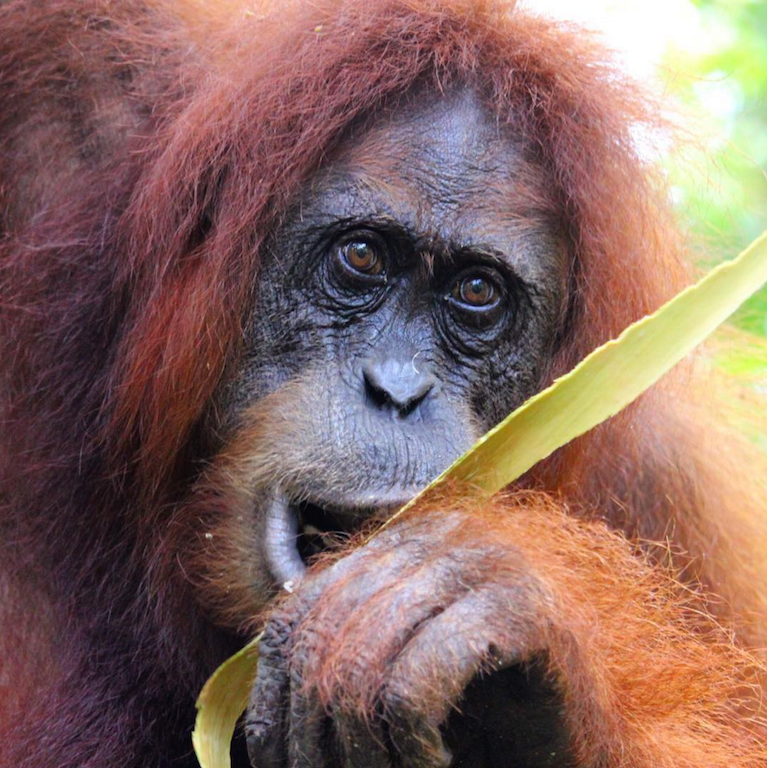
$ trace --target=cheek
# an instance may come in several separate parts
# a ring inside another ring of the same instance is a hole
[[[542,309],[530,305],[513,339],[501,339],[482,361],[481,367],[473,370],[469,388],[472,409],[479,419],[484,431],[493,427],[520,405],[549,384],[550,368],[555,350],[555,341],[558,329],[557,315],[546,307]]]
[[[253,622],[250,627],[254,632],[259,614],[267,608],[274,593],[274,584],[266,563],[263,519],[259,512],[259,493],[253,487],[244,463],[229,446],[229,453],[222,454],[197,484],[191,497],[178,517],[186,527],[186,543],[178,548],[178,564],[191,583],[197,599],[217,625],[241,632],[246,621]]]
[[[326,346],[324,335],[318,326],[306,300],[296,291],[279,287],[273,291],[265,280],[251,316],[244,324],[243,352],[228,380],[223,383],[215,397],[218,412],[225,415],[225,424],[235,428],[245,411],[254,404],[273,394],[310,368]],[[334,362],[329,359],[323,363],[332,366]]]
[[[488,362],[487,375],[471,387],[470,403],[481,426],[481,431],[485,432],[495,426],[536,392],[540,388],[538,385],[539,377],[523,363],[512,363],[508,360],[499,360],[497,365]]]

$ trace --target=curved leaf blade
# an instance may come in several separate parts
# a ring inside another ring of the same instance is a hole
[[[247,706],[257,666],[258,656],[257,647],[260,635],[219,666],[203,687],[196,704],[197,714],[192,737],[193,747],[201,768],[231,768],[230,747],[237,721]]]

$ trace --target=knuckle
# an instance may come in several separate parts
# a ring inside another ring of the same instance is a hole
[[[289,642],[293,631],[293,622],[289,621],[284,615],[276,614],[270,618],[265,628],[261,639],[258,644],[259,656],[261,659],[281,653]]]

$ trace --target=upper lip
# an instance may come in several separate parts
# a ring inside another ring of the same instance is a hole
[[[378,493],[348,494],[342,498],[329,502],[322,499],[310,499],[300,503],[293,500],[289,494],[279,491],[273,492],[267,503],[265,519],[265,544],[267,564],[276,582],[284,585],[295,581],[302,576],[306,569],[306,564],[299,550],[299,538],[302,532],[298,506],[307,505],[328,513],[328,521],[332,523],[330,530],[340,533],[351,533],[372,517],[380,518],[387,517],[410,500],[420,489],[410,489],[395,489]]]

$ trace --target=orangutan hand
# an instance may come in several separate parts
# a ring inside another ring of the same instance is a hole
[[[255,768],[391,768],[435,768],[453,765],[477,768],[568,766],[568,740],[559,710],[559,696],[545,669],[555,610],[553,598],[530,568],[521,552],[496,532],[477,530],[482,521],[468,521],[465,513],[451,512],[395,522],[365,545],[325,569],[302,578],[297,590],[272,615],[260,644],[260,660],[246,727],[250,758]]]

